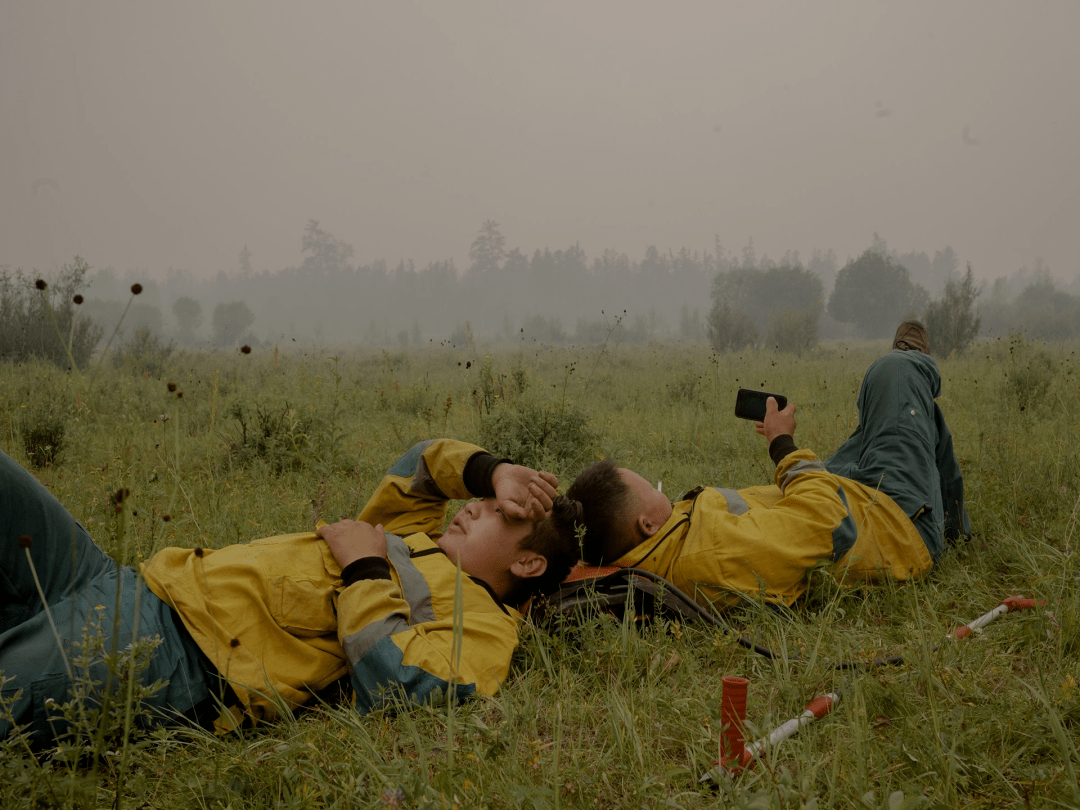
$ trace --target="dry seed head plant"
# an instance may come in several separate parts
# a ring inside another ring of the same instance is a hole
[[[913,584],[848,589],[814,568],[808,596],[790,610],[775,610],[751,600],[724,615],[731,628],[778,653],[773,660],[754,654],[713,625],[663,618],[642,624],[595,616],[525,629],[508,678],[494,697],[358,716],[345,700],[329,698],[287,720],[219,735],[184,725],[139,731],[140,693],[120,690],[101,719],[84,700],[62,708],[82,733],[54,752],[27,751],[16,735],[0,743],[0,806],[304,807],[956,807],[1077,806],[1080,802],[1080,619],[1077,546],[1080,542],[1080,385],[1076,345],[1002,340],[979,341],[966,353],[941,360],[942,397],[964,475],[975,536],[947,552],[932,577]],[[314,513],[354,517],[400,451],[433,434],[527,450],[567,486],[582,466],[603,456],[631,466],[675,496],[698,484],[732,487],[771,483],[772,466],[761,438],[730,413],[739,386],[781,391],[798,405],[796,441],[824,455],[840,443],[858,422],[854,402],[863,371],[883,346],[825,343],[793,355],[766,348],[723,352],[685,344],[603,348],[541,347],[512,352],[473,346],[387,353],[357,349],[330,355],[221,351],[166,358],[162,380],[98,363],[90,386],[56,365],[32,360],[0,366],[0,448],[36,474],[109,553],[134,566],[168,545],[208,549],[312,526]],[[759,764],[715,785],[698,781],[719,757],[721,677],[748,677],[747,737],[755,739],[802,711],[813,697],[842,687],[843,699],[833,712],[772,750]],[[64,454],[40,469],[26,454],[27,407],[44,400],[63,421]],[[1013,593],[1046,600],[1045,607],[1004,616],[961,642],[942,643],[950,631],[984,613]],[[833,664],[902,654],[902,664],[840,673]],[[114,664],[118,677],[149,653],[137,649]],[[97,654],[90,626],[86,654]]]

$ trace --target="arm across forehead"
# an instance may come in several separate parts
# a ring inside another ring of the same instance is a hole
[[[387,531],[403,536],[418,532],[431,534],[439,531],[445,518],[447,502],[451,499],[465,499],[491,493],[472,491],[467,482],[470,467],[476,459],[491,458],[483,449],[475,445],[450,439],[437,439],[418,443],[399,458],[384,477],[357,519],[372,524],[382,524]]]

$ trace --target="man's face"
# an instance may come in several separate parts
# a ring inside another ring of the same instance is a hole
[[[470,501],[459,510],[443,535],[437,540],[437,544],[453,562],[459,562],[464,573],[482,580],[497,590],[519,554],[519,543],[533,530],[533,522],[508,519],[497,507],[494,498]]]
[[[623,481],[630,491],[631,495],[631,504],[636,504],[635,514],[631,516],[636,521],[639,516],[643,516],[658,530],[668,519],[672,513],[672,504],[666,496],[640,475],[626,468],[620,468],[619,471]]]

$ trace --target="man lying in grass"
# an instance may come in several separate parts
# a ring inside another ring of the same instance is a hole
[[[704,605],[726,608],[746,595],[789,606],[806,591],[808,570],[823,560],[831,562],[833,573],[843,582],[872,582],[890,576],[901,581],[928,573],[944,549],[944,539],[969,534],[970,526],[963,502],[963,484],[948,428],[934,399],[940,394],[941,377],[935,362],[927,353],[926,329],[916,322],[906,322],[896,333],[893,351],[875,361],[866,371],[857,402],[861,422],[850,438],[824,464],[811,450],[796,448],[794,404],[778,411],[775,399],[768,398],[766,417],[755,427],[769,442],[769,454],[776,465],[774,486],[736,490],[699,487],[674,504],[639,475],[606,459],[584,470],[566,493],[583,504],[585,532],[583,554],[588,563],[644,568],[663,577]]]
[[[579,552],[572,524],[580,507],[557,495],[555,476],[497,459],[474,445],[444,439],[417,444],[392,467],[358,517],[303,532],[217,549],[165,548],[142,566],[142,574],[114,563],[45,488],[6,455],[0,453],[0,672],[9,679],[2,691],[11,716],[0,720],[0,739],[10,733],[12,723],[29,724],[36,742],[46,742],[59,731],[55,706],[69,698],[74,650],[97,613],[110,650],[114,628],[120,651],[136,636],[161,639],[139,681],[168,683],[148,701],[161,722],[185,713],[198,722],[212,715],[219,696],[236,719],[269,720],[344,679],[351,686],[356,708],[364,713],[390,696],[421,701],[450,689],[456,697],[494,693],[506,676],[522,616],[514,608],[533,594],[557,587]],[[448,500],[481,497],[464,505],[440,535]],[[117,682],[99,663],[89,675],[102,684]]]

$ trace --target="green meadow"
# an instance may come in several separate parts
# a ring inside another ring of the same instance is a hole
[[[748,603],[724,617],[731,631],[665,617],[643,625],[598,616],[526,628],[508,680],[494,698],[359,716],[345,703],[318,705],[287,720],[222,736],[184,727],[127,735],[124,711],[87,730],[88,738],[33,757],[14,738],[0,744],[0,807],[260,808],[861,807],[1080,807],[1080,451],[1080,345],[1036,343],[1014,336],[975,343],[966,354],[939,360],[943,381],[940,403],[954,435],[975,536],[947,552],[933,576],[914,584],[848,590],[816,570],[808,596],[790,612]],[[249,354],[176,351],[159,363],[105,360],[73,373],[40,363],[0,365],[0,448],[31,470],[120,562],[135,565],[166,545],[215,547],[312,527],[315,521],[354,517],[396,457],[419,439],[450,435],[557,473],[564,489],[582,466],[606,455],[660,483],[671,498],[696,485],[746,486],[773,481],[765,441],[731,412],[739,386],[781,392],[797,404],[796,442],[826,457],[856,426],[855,396],[864,370],[885,345],[828,343],[800,356],[763,350],[719,355],[701,344],[488,347],[471,341],[467,349],[253,351]],[[699,781],[719,755],[721,677],[748,677],[747,738],[755,739],[801,712],[816,695],[841,689],[843,698],[834,711],[775,748],[752,768],[713,785]],[[946,635],[1015,594],[1046,600],[1045,606],[1004,615],[968,639],[946,641]],[[897,655],[902,664],[838,671],[835,663]],[[741,634],[782,654],[771,661],[735,643]]]

